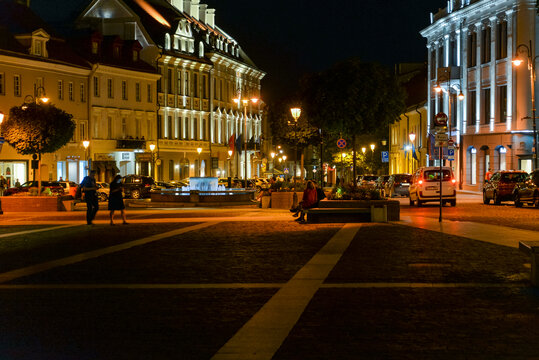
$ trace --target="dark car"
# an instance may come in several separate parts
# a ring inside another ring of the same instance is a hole
[[[495,205],[499,205],[503,201],[513,201],[513,191],[517,183],[525,180],[528,174],[524,171],[503,170],[495,172],[489,180],[485,180],[483,190],[483,203],[488,205],[492,199]]]
[[[19,193],[23,193],[28,192],[30,188],[38,188],[38,181],[27,181],[20,186],[16,187],[9,188],[4,191],[4,196],[8,196]],[[64,189],[61,184],[57,181],[41,181],[42,192],[46,188],[50,188],[52,195],[64,195]]]
[[[539,209],[539,170],[535,170],[524,179],[523,181],[516,183],[515,187],[513,191],[513,196],[514,202],[516,207],[521,207],[523,203],[527,203],[531,206],[532,205]]]
[[[377,175],[364,175],[360,178],[358,186],[365,186],[371,188],[375,188],[378,177]]]
[[[136,199],[150,197],[150,192],[155,185],[155,181],[151,177],[147,176],[137,175],[128,175],[122,178],[122,189],[126,197]]]
[[[403,196],[409,196],[409,189],[412,182],[412,174],[392,174],[388,180],[385,186],[384,192],[384,196],[388,197]]]

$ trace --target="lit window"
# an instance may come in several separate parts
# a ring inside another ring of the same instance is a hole
[[[73,84],[71,81],[68,85],[68,96],[70,101],[74,101],[74,93]]]
[[[92,54],[97,55],[98,53],[98,43],[97,41],[93,41],[92,44]]]

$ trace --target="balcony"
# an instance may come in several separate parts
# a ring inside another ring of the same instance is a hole
[[[116,148],[119,149],[129,149],[133,150],[140,149],[145,149],[146,147],[146,140],[134,139],[118,139],[117,142]]]

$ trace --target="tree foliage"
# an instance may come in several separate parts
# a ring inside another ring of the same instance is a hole
[[[32,103],[25,105],[11,108],[9,116],[2,126],[3,134],[7,142],[19,153],[23,155],[35,154],[52,153],[58,150],[70,141],[73,136],[75,129],[75,125],[72,119],[72,115],[67,113],[51,104],[44,105]]]

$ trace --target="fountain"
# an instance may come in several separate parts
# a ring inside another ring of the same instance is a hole
[[[250,203],[254,196],[254,190],[238,189],[228,189],[223,185],[218,185],[218,177],[191,177],[189,180],[189,186],[173,189],[160,189],[151,191],[151,202],[162,202],[189,203],[196,206],[197,204],[210,205],[228,205],[231,203]]]

